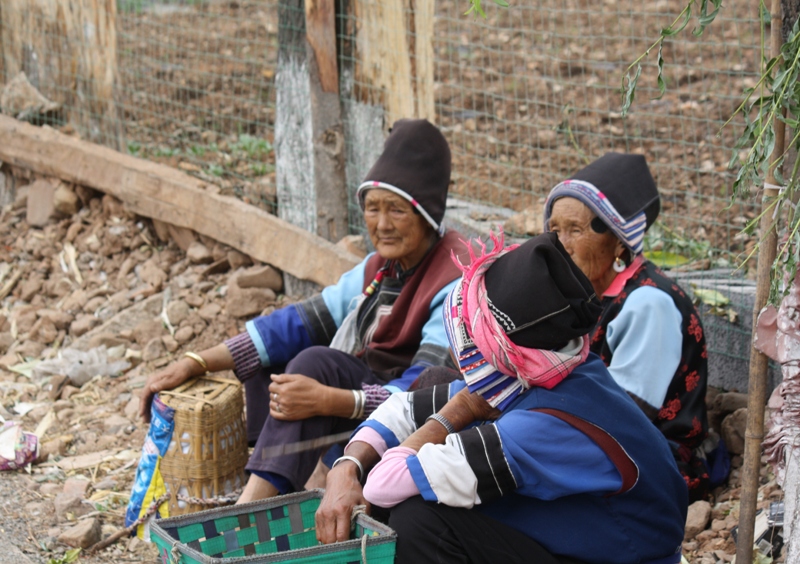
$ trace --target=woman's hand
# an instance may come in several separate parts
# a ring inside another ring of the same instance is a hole
[[[500,411],[493,407],[479,394],[472,394],[466,387],[458,393],[444,406],[440,412],[443,415],[456,425],[453,419],[457,419],[461,428],[465,427],[471,423],[476,421],[495,420],[501,415]]]
[[[315,516],[317,540],[324,544],[347,541],[350,536],[352,509],[358,505],[365,505],[367,514],[370,510],[370,506],[363,496],[363,488],[358,479],[358,467],[350,461],[344,461],[329,471],[327,476],[325,494]]]
[[[154,395],[159,392],[176,388],[191,378],[202,375],[206,372],[203,366],[195,360],[186,357],[149,376],[146,381],[140,397],[139,415],[146,422],[150,422],[150,408]],[[206,363],[210,372],[234,369],[234,361],[226,345],[222,343],[199,353]]]
[[[140,397],[139,415],[145,423],[150,421],[150,409],[153,398],[155,394],[164,390],[172,390],[197,374],[197,368],[202,369],[195,360],[184,358],[170,365],[158,372],[151,374],[147,379]]]
[[[270,415],[276,419],[290,421],[300,420],[320,415],[331,415],[328,396],[331,388],[309,377],[299,374],[277,374],[271,376],[272,382],[269,387],[270,397]]]

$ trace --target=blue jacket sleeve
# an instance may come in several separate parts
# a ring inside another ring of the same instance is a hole
[[[337,283],[322,290],[321,296],[278,310],[267,316],[261,316],[246,323],[246,329],[256,348],[262,366],[285,364],[304,349],[316,344],[326,344],[331,340],[310,332],[316,327],[318,333],[325,333],[326,329],[334,330],[330,325],[339,327],[349,311],[355,304],[354,298],[361,294],[363,283],[365,266],[369,256],[354,268],[342,275]],[[314,319],[309,320],[308,312],[304,311],[304,304],[311,304],[308,310],[316,312]]]

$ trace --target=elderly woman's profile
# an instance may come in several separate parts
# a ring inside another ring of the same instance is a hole
[[[699,314],[685,291],[643,255],[643,237],[660,212],[660,197],[645,158],[634,154],[608,153],[553,188],[545,204],[545,229],[555,233],[573,260],[589,279],[603,306],[599,321],[591,334],[591,350],[599,355],[616,382],[629,393],[647,416],[669,441],[676,461],[689,489],[690,500],[703,499],[709,492],[709,469],[699,448],[709,434],[705,399],[707,384],[707,349]]]
[[[441,312],[445,297],[461,274],[449,257],[463,249],[458,232],[445,230],[443,220],[451,170],[451,154],[446,140],[438,129],[425,120],[399,120],[394,126],[381,154],[356,194],[375,251],[321,294],[248,322],[244,333],[207,350],[192,354],[148,377],[140,402],[140,415],[147,420],[154,395],[206,372],[232,369],[245,386],[248,440],[256,446],[246,468],[251,474],[238,502],[245,502],[303,489],[319,460],[323,446],[280,456],[261,456],[277,446],[312,440],[352,430],[392,393],[405,390],[426,367],[451,363]]]

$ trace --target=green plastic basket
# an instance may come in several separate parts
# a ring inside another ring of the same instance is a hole
[[[313,490],[276,497],[267,500],[209,510],[155,521],[151,529],[151,536],[157,546],[163,564],[260,563],[285,562],[312,564],[348,564],[352,563],[389,564],[394,563],[396,535],[392,529],[363,514],[356,518],[351,540],[325,545],[318,543],[315,530],[315,513],[321,501],[324,490]]]

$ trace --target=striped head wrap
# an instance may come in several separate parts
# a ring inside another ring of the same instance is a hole
[[[558,184],[551,191],[545,204],[545,229],[549,229],[549,221],[554,202],[563,197],[572,197],[584,203],[614,234],[631,252],[634,256],[642,253],[644,234],[659,214],[660,206],[659,196],[655,183],[643,156],[630,154],[609,153],[577,172],[573,177]]]
[[[485,244],[479,242],[480,254],[470,245],[470,264],[465,266],[453,256],[454,261],[464,273],[458,284],[448,295],[443,312],[447,336],[470,392],[480,394],[494,407],[503,410],[519,395],[533,385],[551,389],[569,375],[573,369],[586,360],[589,350],[588,332],[596,321],[599,310],[594,294],[586,294],[577,299],[591,305],[584,315],[575,312],[574,304],[567,302],[574,297],[558,299],[545,289],[544,295],[531,296],[530,288],[551,288],[576,272],[589,289],[590,285],[578,269],[547,268],[543,261],[528,260],[532,256],[542,257],[542,247],[548,246],[557,252],[550,251],[548,261],[571,261],[554,235],[547,234],[531,239],[523,245],[513,245],[504,249],[503,233],[498,236],[492,235],[493,249],[487,253]],[[487,287],[486,272],[505,256],[505,267],[511,266],[526,278],[525,284],[515,284],[514,280],[507,279],[494,297]],[[537,318],[529,318],[524,312],[531,312],[524,305],[511,316],[498,308],[491,298],[504,298],[516,296],[500,296],[504,292],[514,294],[522,300],[536,302]],[[566,345],[554,350],[520,345],[517,341],[526,341],[529,345],[543,338],[539,336],[557,329]],[[564,332],[560,327],[572,327]],[[568,280],[566,286],[575,287]]]

